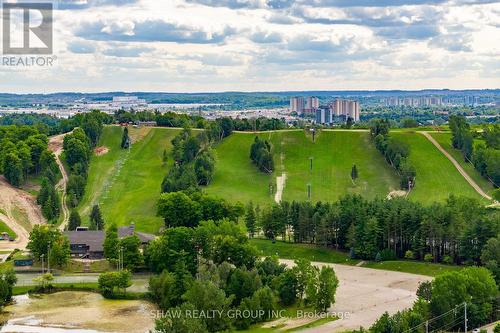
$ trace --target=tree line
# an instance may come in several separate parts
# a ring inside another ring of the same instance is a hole
[[[384,156],[387,162],[397,171],[400,176],[400,185],[402,189],[410,190],[411,188],[415,186],[416,170],[409,160],[410,150],[409,145],[392,137],[389,136],[390,122],[386,119],[376,119],[371,122],[370,131],[376,147]]]
[[[498,238],[500,230],[500,212],[483,207],[478,201],[472,199],[452,196],[444,203],[437,203],[427,206],[400,198],[367,200],[357,195],[346,195],[331,203],[285,202],[261,209],[248,204],[244,218],[250,236],[260,233],[270,239],[282,238],[287,241],[299,243],[308,243],[331,247],[350,252],[352,257],[371,260],[389,260],[401,258],[460,264],[487,264],[482,256],[489,240]]]
[[[53,153],[48,148],[48,138],[46,132],[42,126],[14,125],[0,127],[0,173],[3,173],[7,181],[12,185],[18,187],[22,186],[30,177],[40,177],[41,181],[41,188],[37,198],[37,203],[41,206],[43,215],[51,222],[58,219],[60,212],[60,200],[55,185],[60,177],[60,172]]]
[[[253,162],[259,169],[261,171],[267,173],[272,173],[274,169],[274,163],[272,151],[272,145],[267,140],[263,140],[256,136],[254,141],[250,149],[250,158]]]
[[[120,110],[114,113],[114,120],[120,123],[127,123],[141,121],[155,121],[159,127],[169,127],[186,128],[186,127],[202,129],[209,129],[213,123],[221,123],[221,120],[210,121],[199,115],[194,114],[190,114],[170,112],[163,113],[147,111],[136,112],[130,111]],[[234,130],[241,131],[267,131],[285,129],[287,125],[284,119],[260,117],[249,119],[235,119],[228,117],[222,117],[223,121],[231,126]]]
[[[40,176],[45,177],[54,182],[60,175],[53,153],[48,150],[48,138],[46,134],[40,132],[34,127],[23,125],[12,125],[10,126],[0,126],[0,171],[11,185],[19,187],[25,183],[29,176]]]
[[[452,132],[452,139],[451,143],[454,148],[460,150],[465,161],[473,164],[478,172],[484,177],[491,181],[497,189],[500,185],[500,125],[494,124],[483,127],[482,132],[476,132],[472,131],[465,117],[461,116],[450,116],[449,121],[450,128]],[[484,142],[474,144],[474,138],[482,139]]]
[[[71,133],[65,136],[63,144],[64,151],[63,156],[69,168],[69,174],[67,186],[67,196],[69,207],[76,207],[80,201],[84,194],[88,174],[88,170],[93,149],[97,144],[102,133],[103,125],[107,120],[109,116],[97,111],[81,115],[79,126]]]

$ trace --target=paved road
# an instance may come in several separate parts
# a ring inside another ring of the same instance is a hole
[[[99,275],[98,273],[79,273],[77,274],[71,274],[55,276],[53,283],[97,283]],[[132,281],[133,285],[126,290],[140,292],[147,291],[149,283],[149,275],[141,275],[137,274],[132,277]],[[18,286],[33,286],[37,284],[33,280],[41,275],[38,273],[18,273],[16,275],[18,280],[16,284]]]
[[[467,173],[456,160],[453,156],[452,156],[426,131],[423,131],[418,133],[420,133],[426,137],[429,141],[449,159],[459,172],[474,189],[478,193],[485,198],[492,201],[492,197],[485,193],[481,188]]]
[[[349,313],[346,317],[315,328],[301,331],[305,333],[323,333],[340,332],[357,329],[361,326],[368,328],[386,311],[392,314],[406,308],[410,308],[416,299],[416,291],[420,282],[432,280],[431,277],[406,273],[343,265],[313,262],[313,265],[320,267],[325,266],[333,267],[339,280],[339,286],[337,290],[335,304],[329,311],[333,313]],[[288,260],[279,260],[292,267],[294,261]]]

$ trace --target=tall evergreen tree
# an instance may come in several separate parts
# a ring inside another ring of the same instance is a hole
[[[256,215],[252,201],[249,201],[251,202],[247,205],[245,217],[245,222],[250,238],[254,238],[253,237],[256,231]]]
[[[118,259],[118,254],[119,246],[120,242],[118,236],[118,230],[116,225],[112,224],[106,229],[106,233],[104,242],[103,246],[104,250],[104,257],[108,259]]]
[[[352,167],[351,172],[351,178],[353,182],[354,184],[355,182],[358,177],[358,171],[356,166],[355,163]]]
[[[91,228],[93,230],[103,230],[104,228],[104,221],[98,205],[94,205],[90,216]]]
[[[81,225],[81,218],[77,210],[72,210],[70,214],[68,228],[68,230],[74,230]]]
[[[128,127],[125,127],[123,131],[123,133],[121,143],[121,148],[124,149],[128,149],[130,145],[131,144],[129,135],[128,131]]]

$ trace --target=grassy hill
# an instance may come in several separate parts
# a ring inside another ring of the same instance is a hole
[[[235,133],[215,147],[217,161],[215,175],[211,184],[204,189],[207,193],[233,201],[247,202],[251,200],[257,204],[271,204],[275,196],[269,192],[270,184],[276,189],[276,177],[285,172],[287,176],[283,194],[283,200],[307,200],[307,183],[311,184],[313,201],[332,201],[347,193],[358,193],[368,198],[379,196],[384,197],[392,190],[399,188],[398,177],[371,143],[369,133],[365,131],[323,131],[317,135],[316,142],[302,130],[258,133],[272,143],[276,167],[274,174],[265,174],[258,171],[249,158],[250,147],[255,137],[255,133]],[[106,222],[124,226],[134,221],[140,231],[157,232],[164,222],[156,215],[156,204],[162,180],[172,162],[162,165],[163,149],[170,151],[172,138],[178,133],[179,129],[155,128],[129,129],[134,143],[130,152],[119,148],[123,128],[111,126],[105,128],[99,144],[110,150],[101,156],[92,156],[86,193],[78,209],[85,223],[88,223],[91,206],[99,202]],[[410,195],[411,199],[427,203],[445,200],[451,193],[477,198],[481,198],[462,177],[447,158],[442,154],[422,134],[406,131],[393,131],[392,135],[410,144],[412,151],[410,157],[417,169],[417,185]],[[350,178],[351,166],[357,164],[359,178],[354,185]],[[446,149],[447,134],[436,137]],[[309,157],[313,157],[313,169],[311,173]]]
[[[163,224],[162,219],[156,216],[156,204],[160,191],[160,186],[168,167],[162,164],[163,149],[171,149],[171,140],[180,131],[172,129],[130,129],[130,136],[138,141],[133,144],[130,151],[120,149],[120,145],[122,129],[118,127],[106,127],[99,144],[108,148],[109,152],[103,155],[92,157],[85,197],[78,208],[84,221],[88,223],[88,215],[93,204],[99,203],[106,223],[115,223],[120,226],[135,222],[138,230],[148,232],[156,233]]]
[[[429,140],[422,135],[416,132],[402,132],[392,131],[391,136],[409,144],[411,149],[410,160],[415,167],[417,172],[416,185],[410,194],[408,198],[425,203],[429,203],[446,200],[451,194],[462,195],[478,199],[483,199],[467,182],[459,173],[447,157],[440,152]]]
[[[283,194],[283,200],[307,200],[307,183],[311,184],[313,201],[331,201],[346,193],[358,193],[370,198],[377,196],[385,196],[398,186],[397,178],[371,143],[367,132],[323,131],[318,136],[314,144],[312,138],[301,130],[263,133],[258,135],[268,140],[273,144],[275,167],[275,171],[271,176],[259,172],[249,159],[250,147],[255,137],[253,133],[235,133],[216,148],[217,156],[216,174],[212,184],[205,190],[209,193],[237,201],[245,202],[252,200],[257,203],[272,202],[274,196],[270,195],[269,186],[271,182],[275,188],[275,178],[285,172],[287,176]],[[359,173],[359,178],[354,185],[350,178],[352,165],[356,163]],[[310,170],[310,157],[313,157],[313,171]]]
[[[491,194],[495,187],[477,171],[472,164],[465,161],[460,151],[452,147],[451,143],[452,133],[444,133],[431,133],[432,137],[449,153],[454,157],[461,166],[476,183],[487,193]]]

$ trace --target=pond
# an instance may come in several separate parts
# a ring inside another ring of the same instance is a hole
[[[153,315],[156,309],[154,305],[146,301],[138,300],[106,300],[100,294],[88,292],[65,291],[51,294],[14,296],[14,305],[6,306],[2,314],[7,321],[4,326],[0,328],[0,332],[18,333],[22,332],[59,333],[88,333],[121,332],[143,333],[148,332],[154,328],[154,320]]]

